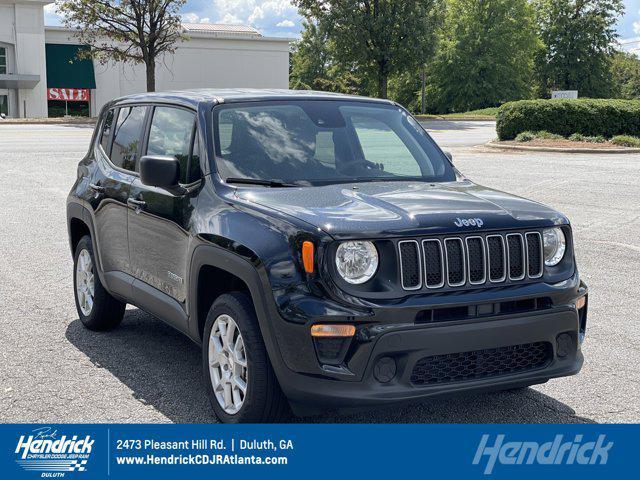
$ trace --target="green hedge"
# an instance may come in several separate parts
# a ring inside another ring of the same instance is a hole
[[[587,136],[602,136],[609,138],[618,135],[627,135],[640,136],[640,100],[587,99],[575,100],[526,100],[506,103],[499,108],[497,118],[497,132],[500,140],[512,140],[520,133],[527,131],[546,131],[567,137],[577,133]]]

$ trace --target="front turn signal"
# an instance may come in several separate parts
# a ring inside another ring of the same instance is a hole
[[[347,324],[316,324],[311,327],[311,333],[312,337],[352,337],[355,333],[355,326]]]
[[[306,273],[314,273],[314,244],[310,241],[304,241],[302,245],[302,255],[303,265]]]

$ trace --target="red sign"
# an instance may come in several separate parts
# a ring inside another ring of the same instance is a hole
[[[90,90],[88,89],[55,88],[49,88],[47,96],[48,100],[73,101],[89,101],[90,95]]]

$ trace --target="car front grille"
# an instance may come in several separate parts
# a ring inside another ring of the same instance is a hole
[[[544,368],[552,361],[553,349],[549,342],[536,342],[531,343],[488,349],[424,357],[416,362],[412,372],[410,380],[412,384],[418,386],[433,385],[467,381],[513,374]]]
[[[497,284],[508,284],[540,278],[543,273],[543,246],[540,232],[533,231],[522,233],[507,233],[407,240],[398,242],[398,249],[401,283],[404,290],[412,291],[424,289],[460,289],[478,286],[493,286]]]

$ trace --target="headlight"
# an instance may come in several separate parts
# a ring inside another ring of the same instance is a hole
[[[376,249],[372,242],[366,241],[349,241],[340,244],[336,252],[335,264],[340,275],[345,281],[351,284],[362,284],[372,278],[376,271],[378,266],[378,254]]]
[[[556,227],[543,230],[543,237],[544,251],[545,265],[550,266],[556,266],[562,259],[566,250],[566,241],[565,236],[561,228]]]

